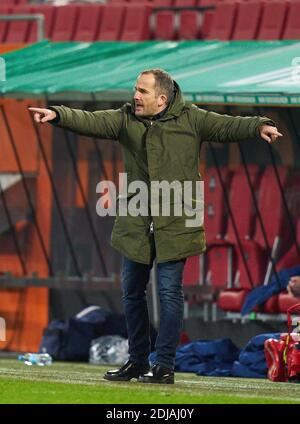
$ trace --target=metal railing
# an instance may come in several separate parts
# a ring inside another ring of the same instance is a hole
[[[31,21],[37,21],[37,41],[42,41],[45,37],[45,18],[43,14],[20,14],[15,15],[0,15],[0,21],[22,21],[26,20]]]
[[[42,278],[37,275],[30,276],[16,277],[9,273],[6,273],[0,276],[0,289],[6,288],[45,287],[53,289],[76,290],[82,290],[89,291],[87,290],[100,291],[108,291],[121,290],[120,279],[119,274],[112,274],[108,277],[97,277],[86,274],[82,277],[72,277],[61,274],[61,275],[58,274],[52,277]]]

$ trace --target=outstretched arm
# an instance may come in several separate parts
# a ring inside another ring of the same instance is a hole
[[[198,133],[202,140],[218,142],[235,142],[252,138],[264,139],[270,143],[274,141],[279,137],[282,136],[278,131],[273,121],[266,117],[258,117],[260,116],[250,117],[232,116],[219,114],[214,112],[206,111],[198,108],[196,118]]]
[[[34,120],[38,123],[42,124],[48,122],[53,123],[58,126],[72,131],[82,135],[116,140],[119,136],[123,121],[123,113],[121,109],[113,110],[107,110],[91,112],[82,110],[69,108],[65,106],[55,106],[48,109],[38,108],[29,108],[34,114]]]

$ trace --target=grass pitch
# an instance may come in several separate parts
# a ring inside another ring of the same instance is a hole
[[[30,367],[14,359],[0,359],[0,404],[7,404],[160,404],[277,404],[300,403],[300,385],[289,383],[274,383],[267,380],[258,379],[203,377],[187,373],[176,373],[174,385],[143,384],[135,381],[128,382],[110,382],[103,379],[104,372],[113,367],[74,363],[54,362],[52,366],[40,367],[34,366]]]

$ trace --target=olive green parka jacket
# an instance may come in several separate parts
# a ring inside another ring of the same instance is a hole
[[[195,106],[184,102],[179,86],[175,82],[175,95],[162,119],[154,121],[145,118],[135,117],[133,104],[128,103],[116,110],[107,110],[91,112],[73,109],[63,106],[55,106],[51,108],[59,113],[59,126],[83,135],[107,139],[118,140],[122,149],[128,184],[137,180],[143,181],[149,186],[152,181],[190,181],[195,182],[200,180],[199,169],[199,154],[201,141],[208,141],[225,143],[239,141],[251,138],[260,140],[260,127],[264,124],[275,125],[273,121],[267,118],[255,117],[233,117],[205,111]],[[203,226],[189,227],[185,226],[187,216],[155,216],[151,217],[151,206],[148,216],[121,216],[117,213],[111,239],[112,246],[133,261],[149,264],[155,254],[158,262],[177,260],[202,253],[205,249],[205,238]],[[135,195],[130,193],[126,196],[120,196],[119,202],[130,202],[129,197]],[[153,224],[153,235],[149,230],[151,221]]]

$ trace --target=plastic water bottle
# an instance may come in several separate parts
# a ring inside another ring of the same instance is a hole
[[[52,357],[47,353],[27,353],[19,355],[18,359],[23,362],[27,365],[31,366],[32,365],[44,366],[48,365],[52,365]]]

